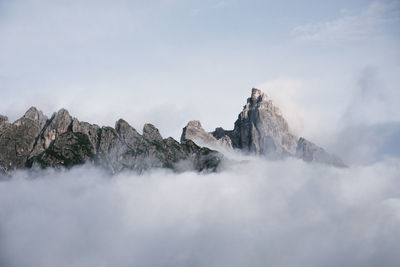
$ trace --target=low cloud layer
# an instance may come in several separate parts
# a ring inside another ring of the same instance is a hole
[[[220,173],[206,175],[191,173],[175,174],[162,171],[155,171],[139,176],[129,173],[123,173],[112,178],[98,169],[86,166],[66,171],[16,172],[11,180],[0,182],[0,266],[211,266],[397,266],[400,262],[400,159],[388,159],[368,166],[339,169],[326,166],[309,164],[293,159],[285,161],[272,162],[251,158],[242,163],[226,165]]]

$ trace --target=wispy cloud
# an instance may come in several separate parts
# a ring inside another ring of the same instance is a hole
[[[383,32],[388,28],[397,24],[400,22],[400,1],[393,1],[391,2],[373,2],[359,14],[349,15],[348,12],[342,12],[342,16],[334,20],[311,23],[295,27],[292,31],[292,34],[303,40],[315,40],[319,41],[328,40],[351,40],[366,39]]]

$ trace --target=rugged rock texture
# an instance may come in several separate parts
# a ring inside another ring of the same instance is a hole
[[[8,119],[8,117],[1,115],[0,116],[0,130],[3,126],[4,127],[9,124]]]
[[[332,164],[336,166],[344,166],[340,159],[328,153],[323,149],[307,141],[303,138],[300,139],[290,132],[289,126],[278,107],[274,106],[272,100],[268,99],[266,94],[257,89],[253,88],[251,93],[251,97],[247,99],[247,102],[235,123],[233,130],[225,130],[221,127],[217,128],[211,133],[207,133],[201,126],[200,122],[196,121],[191,121],[183,130],[181,140],[185,140],[189,139],[202,144],[214,144],[218,142],[228,144],[235,149],[239,149],[247,153],[262,155],[272,159],[278,159],[289,156],[293,156],[301,158],[306,161],[313,161],[323,163]]]
[[[2,116],[2,123],[0,123],[0,169],[3,172],[25,167],[29,155],[34,146],[36,138],[39,134],[41,130],[40,122],[31,116],[32,109],[31,107],[23,117],[11,124],[7,121],[6,117]]]
[[[32,107],[25,113],[24,117],[32,120],[38,124],[41,128],[43,128],[48,118],[42,113],[43,112],[38,110],[34,107]]]
[[[247,99],[247,102],[235,123],[234,131],[230,133],[231,139],[235,140],[233,143],[235,147],[258,154],[266,155],[279,158],[294,153],[297,145],[297,137],[290,133],[288,125],[286,121],[283,117],[279,109],[275,107],[272,101],[268,99],[267,95],[256,89],[252,89],[251,97]]]
[[[143,135],[141,135],[125,121],[121,119],[116,122],[115,127],[100,127],[94,124],[83,122],[71,117],[67,110],[63,109],[55,113],[49,119],[40,111],[32,107],[25,114],[22,118],[11,124],[5,116],[0,116],[0,172],[6,173],[12,170],[35,167],[70,167],[85,163],[90,163],[101,166],[114,173],[126,170],[133,170],[139,172],[152,168],[168,168],[177,171],[195,170],[200,171],[215,171],[219,165],[222,158],[221,154],[207,148],[201,148],[190,140],[179,143],[171,138],[163,139],[157,128],[150,124],[146,124],[143,129]]]
[[[226,148],[232,148],[232,142],[230,138],[230,137],[225,135],[218,138],[214,137],[213,134],[206,132],[203,128],[199,120],[193,120],[188,123],[186,127],[183,128],[183,131],[181,137],[181,142],[185,140],[191,140],[201,145],[206,145],[204,144],[211,145],[217,147],[222,146]]]
[[[140,172],[152,168],[167,168],[179,171],[194,170],[201,171],[205,170],[215,171],[219,165],[222,158],[221,154],[207,148],[198,146],[208,144],[212,147],[221,147],[240,150],[274,159],[292,156],[308,161],[330,164],[341,167],[345,166],[341,160],[335,156],[328,153],[323,149],[303,138],[299,139],[290,132],[288,125],[280,111],[264,93],[257,89],[252,89],[251,95],[234,125],[234,129],[229,131],[222,128],[217,128],[211,133],[206,132],[199,121],[190,121],[183,131],[180,144],[172,138],[163,139],[157,128],[150,124],[144,124],[142,136],[125,121],[121,119],[116,122],[115,127],[103,127],[85,122],[81,122],[69,114],[67,110],[62,109],[52,115],[49,119],[40,111],[32,107],[25,113],[23,117],[13,123],[9,122],[7,117],[0,115],[0,173],[6,173],[16,169],[36,167],[69,167],[80,164],[89,163],[101,166],[114,173],[126,170],[132,170]]]

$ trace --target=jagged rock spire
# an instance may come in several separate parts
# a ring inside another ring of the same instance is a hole
[[[207,144],[214,145],[216,141],[229,143],[234,149],[239,149],[245,152],[265,156],[274,159],[290,156],[302,158],[306,161],[313,161],[331,164],[337,166],[344,166],[340,159],[328,153],[323,149],[308,141],[303,138],[299,138],[292,133],[287,122],[284,118],[279,108],[275,106],[265,93],[256,88],[252,88],[250,96],[235,122],[233,130],[225,130],[220,127],[216,128],[214,132],[208,133],[202,128],[199,121],[190,121],[183,130],[181,140],[190,139],[203,145]]]
[[[157,141],[159,142],[163,140],[163,139],[159,131],[154,125],[148,123],[144,125],[143,130],[143,137],[150,141]]]
[[[272,101],[268,99],[267,95],[258,89],[254,88],[252,90],[251,97],[247,99],[247,102],[242,111],[239,115],[233,131],[233,136],[236,140],[235,144],[242,149],[253,153],[267,155],[280,158],[280,157],[295,153],[298,138],[289,131],[288,124],[280,112],[279,108],[275,107]]]
[[[48,118],[44,115],[42,111],[40,111],[35,107],[30,107],[26,112],[24,116],[24,118],[30,119],[34,121],[39,124],[42,129]]]

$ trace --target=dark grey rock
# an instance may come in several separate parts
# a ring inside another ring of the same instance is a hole
[[[37,141],[33,150],[30,155],[30,158],[36,157],[47,149],[56,138],[61,134],[67,132],[72,125],[72,118],[66,109],[62,109],[55,113],[54,113],[52,117],[47,121],[45,125],[37,139]]]
[[[77,133],[81,133],[87,135],[94,148],[95,153],[96,152],[97,144],[98,143],[100,127],[98,125],[85,122],[80,122],[78,119],[74,118],[72,122],[72,132]]]
[[[151,142],[153,141],[157,142],[161,142],[163,139],[158,129],[153,126],[155,125],[149,124],[145,124],[143,128],[143,137],[149,141]]]
[[[30,159],[29,166],[39,166],[43,168],[52,167],[72,167],[78,165],[83,164],[92,160],[94,156],[94,148],[87,135],[79,132],[78,133],[70,132],[66,132],[59,135],[43,153]]]
[[[38,124],[33,120],[23,117],[18,120],[12,124],[6,123],[0,130],[0,169],[7,171],[25,167],[28,157],[30,153],[34,146],[36,138],[40,132],[41,129],[39,124]]]

